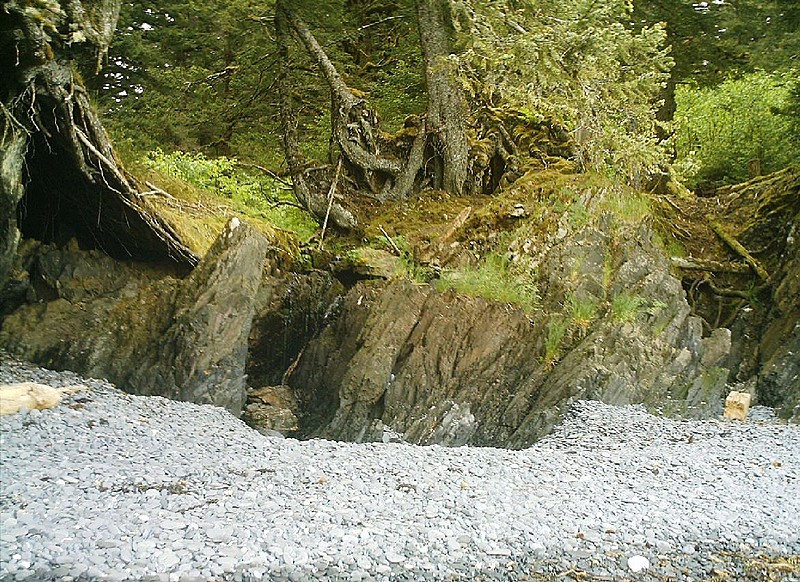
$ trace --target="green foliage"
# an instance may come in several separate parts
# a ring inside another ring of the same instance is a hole
[[[395,131],[401,128],[406,117],[411,114],[420,114],[424,113],[426,105],[423,68],[421,63],[416,60],[407,60],[401,56],[395,62],[390,70],[383,68],[376,74],[376,81],[371,91],[372,103],[382,116],[382,124],[386,130]]]
[[[792,74],[772,74],[758,72],[727,80],[717,87],[702,88],[689,85],[679,86],[676,95],[678,109],[675,118],[676,131],[675,146],[677,154],[676,167],[691,187],[714,186],[745,181],[750,177],[747,164],[757,160],[762,173],[769,173],[790,165],[800,163],[800,142],[793,126],[794,119],[791,115],[791,93],[798,74],[795,70]]]
[[[646,301],[643,297],[625,292],[621,292],[613,297],[611,305],[612,320],[619,322],[626,322],[633,321],[639,314],[644,312]]]
[[[532,312],[539,308],[539,301],[538,290],[529,277],[514,273],[512,265],[506,257],[499,254],[490,254],[477,266],[450,273],[443,273],[441,278],[437,282],[437,289],[441,291],[451,288],[460,293],[482,297],[495,301],[517,305],[527,312]]]
[[[548,334],[545,341],[545,354],[543,359],[545,364],[553,365],[560,359],[562,344],[569,327],[569,323],[560,315],[552,315],[548,324]]]
[[[701,86],[715,86],[732,73],[745,73],[760,69],[771,71],[785,71],[796,66],[796,58],[800,50],[800,4],[793,0],[747,0],[703,2],[688,0],[650,0],[635,2],[634,22],[652,23],[665,22],[674,60],[673,80],[679,83],[691,80]]]
[[[225,3],[210,3],[199,0],[144,1],[123,3],[118,27],[103,76],[89,80],[113,130],[139,138],[143,149],[165,148],[198,151],[211,155],[233,156],[277,168],[282,161],[276,87],[277,62],[273,26],[274,1],[239,0]],[[291,7],[305,20],[349,87],[366,91],[369,99],[389,125],[400,127],[405,116],[425,110],[425,85],[413,3],[396,3],[292,0]],[[291,35],[288,83],[293,89],[303,152],[311,158],[326,159],[330,126],[330,91],[300,42]]]
[[[434,278],[435,274],[434,270],[430,267],[421,265],[415,260],[412,246],[404,235],[396,235],[389,240],[382,238],[378,239],[380,245],[386,250],[390,252],[400,251],[400,263],[398,275],[405,277],[420,283],[428,283]]]
[[[657,232],[654,236],[654,240],[659,247],[663,250],[667,257],[687,257],[687,252],[683,244],[672,235],[663,236]]]
[[[607,169],[638,185],[665,160],[665,153],[656,141],[655,96],[667,78],[671,64],[665,44],[665,30],[660,24],[634,30],[624,25],[629,19],[630,4],[622,0],[578,0],[566,3],[550,0],[533,3],[504,0],[488,3],[463,0],[454,3],[461,34],[471,39],[461,59],[466,74],[476,82],[478,95],[496,101],[499,96],[516,109],[529,111],[533,117],[567,129],[574,135],[580,161],[587,168]]]
[[[568,210],[568,219],[571,226],[578,229],[587,225],[591,221],[591,216],[584,203],[579,200],[575,200],[570,206]]]
[[[584,332],[598,316],[598,299],[591,295],[579,296],[576,294],[570,294],[567,298],[567,311],[571,324]]]
[[[649,201],[647,197],[640,192],[630,191],[620,191],[616,189],[607,193],[601,198],[598,210],[613,213],[616,219],[621,222],[630,223],[637,223],[651,214]]]
[[[316,231],[316,223],[303,211],[291,205],[294,197],[281,183],[271,177],[250,175],[242,170],[235,159],[223,157],[209,158],[199,153],[175,152],[167,153],[159,149],[147,153],[143,161],[145,166],[171,177],[184,181],[224,199],[228,205],[244,214],[266,219],[274,226],[295,232],[301,239],[306,240]]]

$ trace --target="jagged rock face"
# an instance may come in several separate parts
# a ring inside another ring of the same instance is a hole
[[[781,416],[800,423],[800,212],[794,219],[794,225],[786,239],[785,262],[779,274],[779,283],[774,294],[775,303],[770,316],[771,322],[763,334],[760,349],[762,364],[757,380],[757,393],[761,402],[778,407]]]
[[[246,372],[250,386],[267,386],[280,385],[286,372],[310,339],[316,335],[335,311],[340,297],[345,291],[341,283],[328,272],[316,271],[301,274],[293,273],[284,274],[274,268],[264,279],[256,297],[256,309],[249,337],[249,357]]]
[[[40,301],[22,306],[3,321],[0,344],[19,357],[57,369],[70,369],[85,375],[105,377],[131,392],[223,406],[239,415],[246,397],[245,368],[247,341],[268,246],[266,239],[252,228],[231,221],[198,267],[184,280],[158,273],[152,268],[122,264],[97,251],[59,250],[48,246],[35,259],[33,289],[39,288]]]
[[[734,227],[735,234],[746,248],[751,250],[769,273],[769,281],[762,292],[739,311],[731,327],[734,347],[730,360],[732,379],[739,384],[739,388],[754,395],[758,403],[776,408],[781,417],[800,423],[800,211],[800,168],[794,167],[738,185],[720,189],[718,198],[731,215],[729,221]]]
[[[641,402],[700,415],[720,411],[727,370],[717,367],[730,350],[730,335],[725,329],[704,340],[699,319],[692,318],[679,281],[673,278],[647,227],[620,230],[609,227],[564,233],[537,261],[545,303],[560,304],[580,292],[598,300],[598,317],[571,333],[558,362],[548,358],[548,337],[554,320],[545,312],[528,316],[515,307],[450,292],[439,293],[430,286],[403,280],[385,284],[359,284],[346,295],[340,316],[307,346],[288,382],[301,397],[301,431],[310,436],[360,441],[381,439],[387,427],[412,443],[454,445],[462,444],[525,447],[547,433],[573,399],[594,398],[614,404]],[[622,317],[601,299],[625,292],[640,298],[639,309]],[[602,263],[613,244],[617,263],[612,276],[603,273]],[[585,276],[569,279],[572,262],[580,264]]]

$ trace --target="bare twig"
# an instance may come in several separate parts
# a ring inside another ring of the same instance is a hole
[[[679,206],[669,198],[670,197],[665,195],[661,197],[663,199],[671,206],[677,211],[680,213],[684,213],[683,212]]]
[[[284,201],[280,200],[275,202],[270,205],[270,208],[275,208],[281,206],[289,206],[297,208],[305,212],[308,212],[308,209],[301,205],[290,201]]]
[[[336,171],[330,187],[328,204],[326,213],[323,224],[318,247],[321,251],[323,244],[326,230],[333,202],[335,192],[342,165],[342,157],[340,157],[338,162]]]
[[[358,30],[363,30],[367,28],[381,24],[388,21],[406,18],[403,16],[392,16],[367,24],[361,26]]]
[[[381,232],[387,240],[395,252],[398,256],[402,256],[402,252],[400,248],[396,244],[393,240],[391,236],[386,232],[382,225],[378,225]]]
[[[176,199],[172,195],[148,181],[145,181],[145,185],[147,185],[151,190],[144,192],[139,192],[136,194],[140,197],[151,195],[159,195],[165,197],[169,199]]]
[[[237,161],[236,165],[246,168],[253,168],[258,170],[266,174],[277,181],[291,189],[293,187],[291,183],[281,178],[278,174],[271,170],[265,167],[256,164]]]

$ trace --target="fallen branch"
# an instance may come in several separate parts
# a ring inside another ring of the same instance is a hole
[[[393,240],[391,236],[386,232],[382,225],[378,225],[381,232],[387,240],[395,252],[398,256],[402,256],[403,253]]]
[[[745,274],[750,272],[751,268],[746,264],[731,262],[722,262],[704,259],[693,258],[671,257],[671,265],[677,268],[687,270],[696,270],[712,272],[717,272],[741,274]]]
[[[678,212],[682,214],[683,214],[683,212],[681,208],[674,202],[669,198],[670,197],[665,195],[660,197],[660,199],[662,199],[666,201],[670,206]]]
[[[137,192],[137,196],[142,197],[150,195],[159,195],[165,197],[169,199],[176,199],[172,195],[148,181],[145,181],[145,185],[152,189],[144,192]]]
[[[467,206],[461,211],[451,223],[448,229],[438,242],[443,244],[449,241],[453,237],[457,230],[461,228],[466,222],[470,216],[472,211],[472,206]]]
[[[706,216],[711,228],[731,249],[742,257],[752,269],[760,279],[766,283],[769,282],[770,276],[766,270],[757,259],[752,256],[744,246],[740,243],[718,223],[710,216]]]

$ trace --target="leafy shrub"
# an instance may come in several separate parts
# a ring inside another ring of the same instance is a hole
[[[613,297],[611,305],[611,312],[613,320],[619,322],[627,322],[632,321],[636,318],[638,314],[644,312],[646,303],[645,299],[638,295],[633,295],[625,292],[621,292]]]
[[[243,214],[268,220],[274,226],[295,232],[302,239],[308,239],[316,231],[317,225],[306,213],[292,205],[294,199],[292,193],[276,179],[266,176],[253,176],[240,169],[235,159],[223,157],[209,158],[200,153],[180,152],[164,152],[159,148],[148,153],[143,161],[145,166],[168,176],[182,180],[224,199],[227,205]]]
[[[545,343],[545,348],[544,363],[552,365],[558,361],[561,355],[561,351],[562,343],[565,337],[570,324],[559,315],[552,315],[548,325],[548,334]]]
[[[796,75],[796,70],[793,75],[756,72],[737,78],[729,78],[717,87],[701,88],[689,85],[679,86],[676,91],[677,111],[675,117],[675,145],[677,154],[676,167],[690,187],[708,186],[715,187],[723,184],[743,182],[752,177],[748,170],[748,163],[760,165],[761,173],[769,173],[790,165],[800,163],[800,143],[793,134],[792,117],[789,113],[792,81]]]
[[[580,330],[585,331],[597,316],[598,312],[598,302],[596,298],[590,295],[579,297],[573,293],[568,296],[566,305],[571,323]]]
[[[612,212],[620,222],[637,223],[651,214],[649,201],[647,197],[640,193],[632,191],[624,192],[614,191],[603,198],[599,207],[605,211]]]
[[[485,2],[453,1],[457,33],[463,37],[466,48],[459,57],[462,68],[481,90],[515,109],[526,112],[532,123],[549,123],[570,133],[574,139],[578,161],[584,167],[613,174],[639,187],[665,160],[665,152],[657,140],[655,112],[658,106],[654,98],[668,78],[672,62],[666,47],[666,30],[663,24],[639,28],[629,26],[632,3],[615,0],[576,0],[572,2],[541,0],[535,3],[500,0]]]

